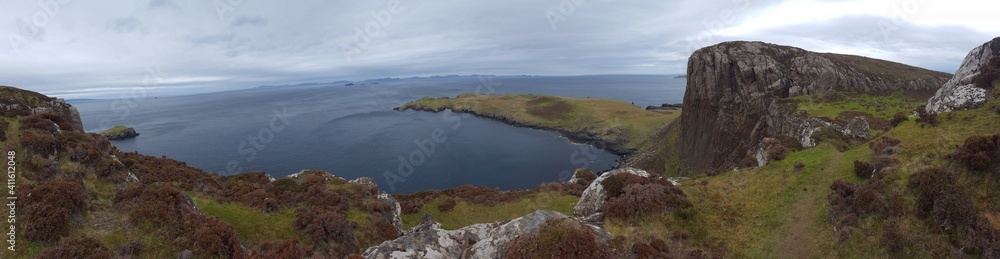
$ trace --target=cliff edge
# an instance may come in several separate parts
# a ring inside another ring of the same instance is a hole
[[[774,111],[784,106],[778,101],[791,97],[837,91],[884,95],[901,91],[913,95],[926,94],[935,91],[949,78],[949,74],[919,68],[897,63],[857,56],[811,52],[798,48],[759,42],[726,42],[696,50],[689,59],[687,84],[684,100],[685,110],[681,116],[677,146],[681,161],[685,166],[698,169],[713,168],[732,168],[749,156],[753,156],[765,137],[789,133],[784,131],[799,131],[794,134],[808,137],[810,127],[788,127],[782,117],[795,111]],[[807,145],[810,139],[803,139]]]

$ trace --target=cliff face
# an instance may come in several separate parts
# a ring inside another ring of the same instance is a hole
[[[48,113],[55,114],[67,120],[73,126],[75,131],[83,132],[83,128],[82,121],[78,110],[61,99],[49,97],[39,93],[15,88],[7,86],[0,86],[0,111],[6,116],[23,116]]]
[[[928,102],[926,106],[926,111],[930,113],[938,113],[956,110],[972,109],[981,107],[991,96],[987,92],[987,90],[976,84],[984,69],[989,68],[997,69],[1000,65],[1000,60],[993,60],[1000,57],[1000,36],[970,51],[953,77],[944,84]]]
[[[688,79],[678,141],[678,151],[684,165],[695,168],[732,168],[747,157],[755,155],[764,137],[782,134],[800,138],[804,145],[810,143],[811,128],[824,123],[817,121],[803,125],[799,123],[788,124],[789,119],[809,121],[781,104],[780,100],[790,97],[834,91],[843,91],[876,94],[887,94],[901,90],[911,92],[932,92],[948,79],[949,75],[896,63],[855,56],[809,52],[798,48],[758,42],[727,42],[700,49],[690,56],[688,67]],[[848,131],[846,124],[837,130]]]

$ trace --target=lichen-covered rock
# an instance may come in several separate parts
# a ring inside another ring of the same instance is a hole
[[[806,144],[810,143],[807,132],[816,128],[807,118],[799,118],[801,123],[785,123],[786,119],[797,116],[793,108],[789,110],[780,100],[790,97],[834,91],[844,91],[876,94],[900,91],[929,92],[937,90],[951,75],[891,62],[856,56],[810,52],[797,48],[758,42],[726,42],[697,50],[689,59],[687,87],[684,98],[684,111],[681,116],[678,152],[684,165],[695,169],[716,168],[732,168],[756,152],[763,137],[789,132],[797,132]],[[783,117],[772,117],[776,113]]]
[[[493,223],[477,224],[454,230],[442,230],[440,223],[435,222],[429,215],[425,215],[421,223],[406,232],[400,237],[366,249],[362,256],[369,259],[376,258],[380,259],[397,258],[501,258],[508,245],[521,235],[537,231],[540,225],[548,220],[568,218],[566,215],[552,211],[539,211],[508,221]]]
[[[970,51],[963,61],[962,64],[951,79],[947,81],[927,103],[925,107],[926,112],[935,114],[955,110],[962,110],[980,108],[988,99],[987,90],[976,86],[974,81],[984,67],[988,65],[1000,65],[1000,64],[990,64],[991,59],[995,57],[1000,57],[1000,36]]]
[[[608,197],[607,193],[602,183],[610,177],[619,174],[632,174],[644,177],[650,177],[650,174],[643,170],[634,168],[624,168],[610,171],[601,175],[591,183],[584,191],[580,199],[574,209],[574,217],[579,221],[590,224],[602,224],[604,214],[601,210]]]

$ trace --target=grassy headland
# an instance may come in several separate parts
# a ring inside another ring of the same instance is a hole
[[[577,142],[586,142],[619,154],[629,154],[646,146],[650,145],[649,138],[657,129],[679,117],[681,111],[648,111],[626,102],[608,99],[588,98],[576,98],[523,94],[492,95],[472,94],[462,94],[455,98],[432,98],[428,97],[402,105],[396,110],[404,111],[409,109],[436,112],[448,109],[456,112],[469,113],[482,117],[493,119],[517,126],[554,130]]]

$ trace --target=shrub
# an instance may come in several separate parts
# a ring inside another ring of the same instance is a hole
[[[290,259],[305,258],[305,252],[302,247],[299,246],[298,240],[292,239],[288,240],[275,242],[264,242],[254,247],[251,252],[251,258],[272,259]]]
[[[72,258],[87,259],[92,258],[96,259],[111,258],[111,255],[109,251],[100,241],[88,236],[68,238],[61,240],[58,245],[44,250],[35,257],[38,258]]]
[[[843,152],[849,150],[850,148],[849,140],[843,134],[832,127],[824,127],[819,130],[813,133],[813,138],[817,140],[821,143],[827,143],[835,147],[838,151]]]
[[[21,140],[21,144],[27,151],[41,155],[52,155],[63,146],[61,143],[57,141],[57,138],[50,133],[33,129],[32,129],[22,131]]]
[[[310,208],[300,208],[296,210],[296,219],[293,223],[294,228],[307,234],[316,248],[326,254],[341,257],[355,251],[353,234],[352,232],[353,226],[345,214],[335,211],[314,206]]]
[[[637,184],[647,184],[652,182],[649,178],[633,174],[627,173],[620,173],[609,177],[600,182],[608,197],[611,198],[617,197],[624,193],[625,193],[625,187],[630,185]]]
[[[920,112],[919,117],[916,121],[916,122],[921,124],[921,126],[929,126],[933,127],[939,125],[940,121],[937,114],[932,113]]]
[[[875,169],[873,165],[869,163],[855,160],[854,163],[854,171],[857,176],[864,179],[870,179],[873,175]]]
[[[231,258],[235,255],[241,253],[240,243],[232,226],[223,222],[216,217],[205,217],[199,222],[183,222],[186,224],[192,224],[185,229],[193,229],[194,253],[206,257],[224,257]]]
[[[837,180],[829,187],[833,192],[828,195],[828,201],[830,205],[829,212],[829,217],[835,224],[850,226],[856,225],[858,219],[871,215],[883,217],[902,215],[902,211],[900,198],[892,193],[887,192],[884,181],[870,181],[862,183],[851,183],[841,180]]]
[[[445,200],[438,204],[438,210],[442,212],[446,212],[452,210],[456,205],[456,203],[454,199],[450,198]]]
[[[595,173],[588,169],[584,168],[579,168],[581,169],[576,169],[574,173],[573,178],[576,178],[583,179],[586,184],[588,184],[593,181],[598,177]]]
[[[79,184],[63,180],[48,180],[34,186],[25,186],[24,205],[24,218],[31,219],[24,222],[26,239],[45,243],[53,243],[69,233],[71,218],[78,216],[86,206],[84,188]]]
[[[141,243],[137,241],[131,241],[124,244],[119,248],[117,253],[119,257],[130,258],[137,256],[141,250]]]
[[[973,79],[976,86],[977,87],[985,89],[992,89],[995,81],[1000,80],[1000,56],[993,56],[988,63],[980,68],[980,73]]]
[[[1000,134],[990,136],[973,136],[965,140],[964,145],[958,148],[952,156],[956,160],[962,163],[966,166],[974,170],[981,171],[988,169],[993,164],[1000,160]]]
[[[668,183],[667,185],[654,183],[648,184],[634,184],[625,187],[624,193],[619,196],[611,198],[604,204],[603,210],[608,218],[628,220],[638,218],[645,215],[653,215],[666,213],[692,206],[686,196],[680,189]]]
[[[883,230],[882,241],[890,253],[897,256],[907,248],[910,246],[910,236],[901,229],[899,219],[897,218],[892,218],[886,224]]]
[[[767,154],[767,158],[772,161],[779,161],[784,159],[787,154],[788,150],[778,139],[772,138],[768,138],[764,140]]]
[[[918,172],[912,175],[909,180],[908,185],[910,188],[916,191],[916,206],[918,216],[927,217],[933,215],[934,205],[941,193],[961,191],[953,185],[957,176],[955,172],[938,167],[933,167]]]
[[[903,122],[907,121],[908,120],[908,116],[907,116],[901,112],[897,112],[893,117],[890,123],[892,127],[896,127]]]
[[[611,258],[611,250],[605,242],[601,242],[598,238],[589,228],[571,219],[553,219],[542,223],[537,232],[522,235],[513,240],[505,252],[505,258]]]

